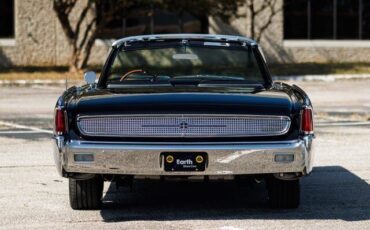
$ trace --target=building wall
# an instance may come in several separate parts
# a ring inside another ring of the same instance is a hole
[[[68,65],[71,53],[71,48],[68,43],[52,7],[52,0],[15,0],[15,39],[0,39],[0,65],[5,66],[15,65],[18,66],[45,66]],[[284,40],[283,35],[283,14],[281,10],[273,19],[271,24],[262,37],[260,43],[264,50],[270,62],[298,63],[301,62],[368,62],[370,59],[370,41],[310,41],[312,40],[298,41]],[[245,6],[240,8],[238,13],[241,17],[236,18],[227,24],[216,18],[209,17],[210,33],[232,34],[247,35],[250,27],[250,20],[247,16],[248,12]],[[110,45],[110,41],[105,41],[99,40],[95,43],[90,60],[90,64],[99,65],[103,63],[107,56]],[[75,21],[87,0],[80,0],[72,13],[72,19]],[[267,19],[266,15],[262,15],[256,20],[257,24],[262,23]],[[284,0],[279,0],[277,8],[281,8]]]
[[[68,43],[60,24],[53,10],[52,0],[15,0],[15,39],[0,39],[0,66],[53,66],[68,65],[71,54],[71,47]],[[107,55],[110,46],[106,44],[104,45],[96,45],[93,50],[94,55],[92,55],[91,64],[99,64],[103,63]],[[87,0],[79,0],[72,14],[72,21],[76,21],[77,18]]]
[[[1,51],[0,59],[3,65],[8,65],[12,64],[17,65],[52,65],[56,63],[56,25],[54,17],[50,17],[52,10],[52,1],[44,0],[15,0],[15,40],[8,39],[0,41]]]
[[[317,40],[284,40],[284,31],[283,24],[284,22],[283,11],[281,11],[273,17],[272,22],[261,38],[260,44],[266,55],[269,62],[290,63],[317,62],[370,62],[370,40]],[[233,20],[230,24],[226,24],[214,19],[210,19],[210,33],[224,33],[239,34],[247,36],[250,25],[250,21],[247,17]],[[257,19],[256,23],[262,23],[266,20],[268,12]],[[278,0],[276,7],[276,9],[281,9],[283,6],[283,0]],[[246,15],[246,6],[239,10],[238,14]]]

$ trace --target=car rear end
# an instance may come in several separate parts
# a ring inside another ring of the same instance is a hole
[[[109,81],[109,75],[101,77],[99,85],[72,89],[61,97],[57,104],[55,115],[55,157],[58,170],[62,176],[70,178],[70,194],[71,206],[76,209],[97,208],[101,200],[102,181],[109,180],[123,181],[146,178],[156,179],[171,178],[212,180],[213,179],[232,179],[244,177],[266,179],[271,207],[290,208],[297,207],[299,203],[299,178],[310,173],[312,169],[312,155],[311,146],[313,135],[312,106],[306,94],[300,88],[282,84],[272,84],[266,67],[257,45],[251,41],[233,37],[229,41],[217,37],[218,44],[210,37],[204,37],[201,43],[211,42],[212,49],[216,49],[236,43],[257,57],[254,64],[259,67],[261,82],[237,80],[239,76],[233,76],[235,81],[226,82],[223,76],[196,75],[165,78],[161,75],[138,71],[139,75],[131,76],[125,74],[112,77],[113,81]],[[193,52],[191,56],[171,54],[174,59],[182,58],[195,63],[194,55],[202,61],[201,53]],[[178,39],[170,38],[170,42],[179,41],[188,44],[190,39]],[[109,59],[106,68],[112,67],[115,62]],[[150,78],[151,83],[140,84]],[[77,202],[82,199],[91,202]],[[192,38],[197,42],[201,38]],[[116,49],[123,49],[117,45]],[[128,40],[121,44],[127,44]]]
[[[286,116],[208,114],[136,114],[132,115],[104,115],[82,116],[77,119],[78,134],[85,138],[70,140],[65,145],[65,163],[63,167],[66,172],[81,173],[105,173],[112,174],[160,176],[170,175],[196,175],[211,176],[280,173],[298,173],[304,175],[310,172],[309,157],[304,139],[299,138],[291,140],[278,140],[279,136],[288,134],[291,124],[291,118]],[[204,159],[199,163],[195,160],[198,155]],[[124,140],[119,140],[124,136]]]

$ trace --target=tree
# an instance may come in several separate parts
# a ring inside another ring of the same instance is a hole
[[[100,30],[106,26],[110,21],[118,17],[123,18],[126,16],[128,11],[135,9],[135,7],[152,7],[166,9],[180,14],[185,11],[190,12],[196,16],[218,16],[223,19],[226,20],[235,14],[241,2],[240,0],[186,0],[123,0],[86,0],[85,4],[78,16],[77,20],[72,20],[71,13],[77,4],[81,4],[81,1],[75,0],[53,0],[53,8],[62,27],[64,33],[69,44],[72,48],[72,55],[70,61],[70,70],[75,71],[85,68],[91,55],[91,51]],[[98,17],[97,12],[104,12],[104,17]]]
[[[105,16],[99,20],[95,11],[101,9],[108,3],[114,4],[112,0],[108,1],[98,0],[87,0],[76,21],[71,21],[71,13],[79,0],[53,0],[53,8],[62,27],[64,33],[69,44],[72,48],[72,54],[69,65],[72,72],[86,67],[88,61],[91,53],[91,50],[97,37],[99,30],[105,26],[108,21],[112,19],[114,15],[128,7],[133,5],[134,1],[113,1],[118,7],[111,7],[105,12]]]
[[[246,0],[247,13],[246,14],[247,18],[249,21],[249,27],[248,36],[254,39],[259,43],[263,34],[266,30],[272,23],[273,18],[282,10],[282,6],[278,7],[278,0],[262,0],[264,1],[256,0]],[[262,16],[264,20],[261,20]]]

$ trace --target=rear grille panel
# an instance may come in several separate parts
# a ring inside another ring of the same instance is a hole
[[[79,116],[77,122],[78,130],[85,136],[100,137],[145,137],[149,138],[164,137],[172,137],[176,138],[181,137],[195,138],[222,137],[243,137],[266,136],[278,136],[288,133],[291,122],[290,118],[286,116],[239,115],[203,115],[175,114],[158,114],[156,115],[110,115],[88,116]]]

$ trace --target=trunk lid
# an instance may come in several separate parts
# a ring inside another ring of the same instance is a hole
[[[124,93],[105,89],[103,90],[89,91],[81,94],[75,102],[75,115],[121,114],[148,114],[153,113],[160,114],[183,113],[187,114],[191,113],[200,114],[242,114],[265,115],[270,115],[291,116],[294,104],[291,98],[286,92],[271,90],[248,93],[238,93],[225,91],[224,93],[206,92],[180,92],[134,93],[126,92]]]

